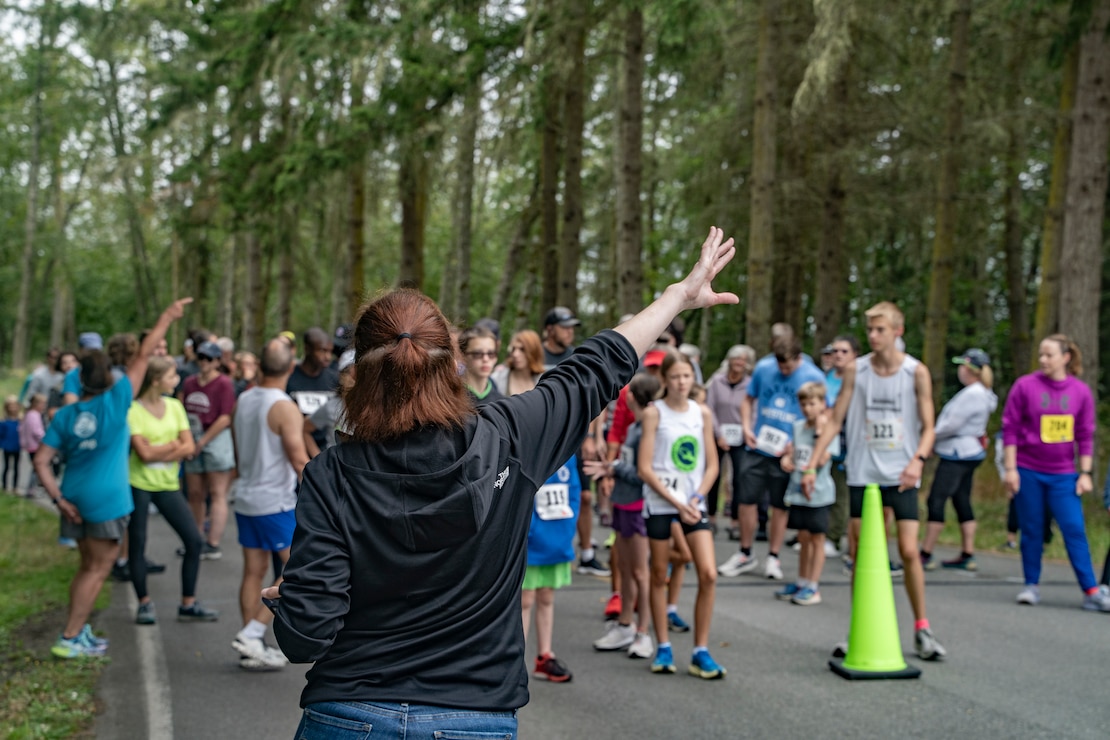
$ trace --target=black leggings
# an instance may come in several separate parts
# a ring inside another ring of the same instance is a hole
[[[152,502],[180,538],[185,548],[181,569],[181,593],[184,598],[194,597],[203,540],[185,498],[177,491],[151,492],[132,487],[132,491],[135,508],[128,523],[129,545],[128,556],[132,582],[137,597],[141,600],[147,596],[146,579],[147,574],[145,552],[149,506]]]
[[[719,471],[723,471],[724,466],[722,461],[726,457],[730,458],[732,470],[732,488],[730,500],[730,512],[736,512],[740,496],[740,484],[739,467],[742,447],[735,446],[725,450],[718,446],[719,463]],[[707,512],[709,516],[715,516],[719,509],[720,486],[723,475],[719,472],[717,479],[706,498]],[[736,519],[735,514],[731,518]]]
[[[4,450],[4,462],[2,482],[4,490],[16,490],[18,484],[19,476],[20,458],[21,454],[19,450],[13,451]],[[10,489],[7,485],[8,473],[10,468],[12,471],[12,477]]]
[[[929,522],[943,523],[945,518],[945,504],[951,497],[960,524],[974,520],[974,515],[970,500],[974,470],[981,464],[982,460],[957,460],[941,459],[938,465],[927,502]]]

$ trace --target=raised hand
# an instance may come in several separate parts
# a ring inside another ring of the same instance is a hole
[[[724,231],[712,225],[707,237],[703,243],[698,261],[688,275],[678,284],[682,290],[683,305],[682,310],[701,308],[722,304],[739,304],[738,296],[730,292],[717,293],[711,285],[712,281],[735,255],[734,238],[724,239]]]

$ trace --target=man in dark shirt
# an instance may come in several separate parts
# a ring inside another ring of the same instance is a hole
[[[574,349],[575,328],[582,324],[570,309],[562,306],[556,306],[549,311],[545,317],[543,347],[545,371],[550,369],[569,357]]]
[[[302,414],[306,417],[310,416],[336,394],[339,384],[339,373],[332,365],[333,340],[329,334],[319,327],[312,327],[305,331],[304,336],[305,353],[304,357],[294,370],[287,384],[286,391],[296,403]],[[326,444],[324,433],[316,432],[313,437],[322,449]]]

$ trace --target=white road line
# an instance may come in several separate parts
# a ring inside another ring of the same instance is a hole
[[[174,735],[173,728],[172,701],[168,669],[161,644],[162,640],[159,625],[138,625],[135,630],[138,650],[139,665],[144,695],[147,721],[147,739],[152,740],[173,740]],[[127,588],[129,613],[134,614],[138,606],[138,601],[133,589]]]

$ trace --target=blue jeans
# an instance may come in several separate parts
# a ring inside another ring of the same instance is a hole
[[[517,711],[491,712],[402,703],[324,702],[306,706],[294,740],[356,740],[385,738],[391,740],[512,740],[517,737]]]
[[[1025,584],[1039,584],[1044,537],[1045,512],[1050,512],[1057,522],[1073,569],[1081,589],[1085,591],[1098,585],[1094,575],[1085,529],[1081,496],[1076,495],[1077,474],[1050,474],[1033,471],[1019,467],[1020,491],[1014,498],[1021,530],[1021,547]]]

